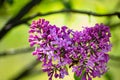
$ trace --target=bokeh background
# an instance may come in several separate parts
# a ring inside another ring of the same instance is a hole
[[[51,24],[54,24],[60,27],[64,25],[65,25],[72,29],[77,30],[81,30],[82,26],[92,26],[96,24],[97,23],[104,23],[104,24],[109,26],[112,34],[111,41],[113,46],[111,52],[109,52],[111,58],[108,64],[109,69],[107,73],[100,78],[96,78],[92,80],[120,80],[120,0],[0,0],[0,80],[48,80],[47,74],[41,71],[41,63],[37,61],[35,56],[32,56],[32,52],[34,49],[29,47],[28,38],[28,34],[29,26],[33,20],[36,20],[40,18],[44,18],[49,21],[50,21]],[[58,11],[58,12],[62,10],[70,10],[68,11],[74,10],[81,11],[85,13],[77,13],[71,12],[57,13],[55,14],[54,12]],[[69,71],[70,75],[65,77],[63,80],[74,80],[73,76],[73,72],[72,74],[70,69]],[[97,14],[101,14],[95,17],[93,13]],[[113,14],[111,15],[99,16],[105,14]],[[55,80],[60,80],[58,79],[52,79]]]

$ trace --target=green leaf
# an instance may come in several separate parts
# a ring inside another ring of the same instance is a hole
[[[76,76],[75,72],[74,74],[74,80],[81,80],[81,77]]]
[[[74,80],[82,80],[82,78],[85,72],[85,70],[83,70],[81,76],[80,77],[76,76],[75,72],[74,74]]]

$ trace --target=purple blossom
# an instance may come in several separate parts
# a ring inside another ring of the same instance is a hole
[[[30,45],[31,47],[35,46],[35,50],[33,53],[33,55],[37,56],[37,59],[41,61],[43,63],[42,67],[44,72],[47,72],[49,77],[49,80],[52,80],[53,75],[56,78],[64,78],[65,75],[68,75],[67,67],[72,68],[72,70],[78,77],[82,75],[83,71],[84,73],[82,77],[82,80],[93,80],[91,79],[95,77],[99,77],[102,75],[108,70],[107,65],[108,60],[109,62],[109,55],[106,53],[109,52],[111,49],[111,44],[109,39],[111,36],[110,32],[109,27],[106,26],[102,24],[96,24],[95,26],[88,28],[89,27],[85,27],[83,31],[74,31],[70,29],[69,29],[65,26],[63,26],[60,28],[55,25],[53,25],[49,24],[49,21],[47,21],[44,19],[40,19],[36,21],[33,21],[32,23],[29,32],[29,39]]]

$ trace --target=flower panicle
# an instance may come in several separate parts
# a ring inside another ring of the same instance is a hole
[[[111,47],[110,39],[111,35],[110,32],[109,27],[102,24],[97,24],[93,27],[85,27],[83,31],[74,31],[65,26],[63,26],[60,28],[55,25],[51,25],[49,22],[44,19],[40,19],[36,21],[33,21],[30,27],[29,34],[29,42],[31,47],[35,46],[35,50],[33,53],[33,55],[37,56],[38,61],[39,60],[43,63],[42,65],[43,71],[48,73],[49,79],[50,80],[52,80],[53,75],[56,78],[64,78],[66,74],[67,76],[68,74],[68,72],[67,67],[72,68],[72,72],[74,72],[79,78],[83,72],[84,70],[84,76],[83,74],[82,80],[93,80],[91,79],[95,77],[99,77],[102,75],[108,70],[107,65],[108,60],[109,62],[109,55],[106,53],[110,51],[112,46]]]

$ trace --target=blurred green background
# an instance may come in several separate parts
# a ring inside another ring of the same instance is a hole
[[[118,16],[103,16],[103,17],[88,15],[87,14],[75,13],[68,12],[66,13],[59,13],[50,15],[42,16],[38,16],[27,21],[22,24],[10,26],[10,27],[14,27],[7,32],[7,34],[0,38],[0,80],[48,80],[47,74],[42,72],[41,69],[41,63],[36,61],[36,57],[32,56],[31,52],[32,54],[33,49],[29,48],[28,38],[28,34],[29,26],[32,21],[32,20],[36,20],[40,18],[44,18],[49,21],[50,21],[51,24],[54,24],[61,27],[61,26],[65,25],[72,29],[77,30],[81,30],[82,25],[83,26],[92,26],[97,23],[103,23],[109,26],[110,26],[111,34],[112,34],[111,41],[113,46],[111,52],[109,52],[111,59],[108,65],[109,69],[107,73],[103,76],[100,78],[96,78],[92,80],[120,80],[120,30],[120,20]],[[116,12],[120,12],[120,0],[0,0],[0,28],[2,32],[3,27],[6,27],[5,30],[9,29],[9,25],[33,16],[38,13],[47,14],[45,13],[52,12],[62,10],[76,10],[94,12],[100,14],[112,13]],[[74,80],[73,77],[73,73],[71,73],[71,69],[70,71],[69,69],[70,75],[65,77],[63,80]],[[28,3],[29,5],[28,7],[33,6],[29,9],[30,10],[26,9],[22,11],[21,11]],[[21,17],[17,16],[20,12]],[[9,22],[11,21],[9,20],[14,19],[14,21]],[[58,79],[52,79],[55,80],[60,80]],[[26,12],[25,10],[29,10]],[[16,19],[15,21],[15,17],[17,17]],[[2,35],[4,34],[0,34],[0,36]]]

